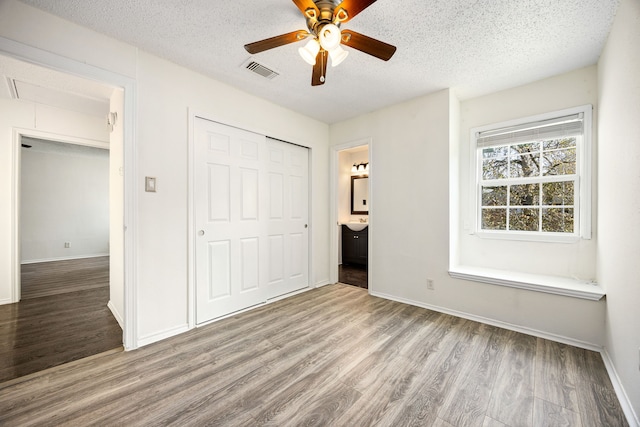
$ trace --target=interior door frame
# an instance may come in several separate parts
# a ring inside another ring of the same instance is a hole
[[[137,308],[136,255],[138,204],[134,181],[137,176],[137,153],[135,141],[136,80],[126,76],[65,57],[0,36],[0,54],[57,71],[97,81],[113,87],[122,89],[124,94],[123,115],[122,119],[124,136],[123,148],[124,202],[123,214],[124,222],[123,234],[124,238],[124,281],[123,345],[126,351],[138,348],[137,317]],[[13,249],[12,262],[12,299],[18,298],[20,268],[19,243],[17,193],[18,178],[15,169],[12,173],[12,201],[14,208],[12,212],[12,229],[11,244]],[[15,159],[20,153],[14,143],[13,163],[15,167]]]
[[[92,147],[109,150],[109,144],[105,142],[65,135],[61,135],[43,131],[14,127],[12,132],[13,156],[13,178],[12,182],[13,188],[12,204],[13,208],[12,233],[12,242],[13,246],[12,257],[12,263],[15,269],[13,273],[12,288],[12,302],[19,302],[21,295],[21,236],[20,231],[21,215],[20,198],[22,190],[21,188],[22,158],[21,146],[23,137],[38,139],[49,141]]]
[[[312,206],[313,194],[312,177],[313,149],[310,145],[300,142],[291,140],[285,136],[279,137],[268,132],[245,123],[235,123],[227,119],[218,118],[213,114],[189,108],[188,113],[188,225],[187,267],[188,281],[188,329],[205,326],[211,323],[239,313],[235,312],[198,325],[196,321],[196,236],[194,186],[195,182],[195,126],[196,120],[201,119],[263,135],[267,137],[300,146],[308,149],[308,223],[309,227],[308,236],[308,286],[301,290],[268,300],[267,304],[299,293],[305,292],[313,288],[313,229]],[[247,309],[252,310],[255,306]]]
[[[340,144],[331,147],[330,152],[330,229],[330,244],[329,259],[330,259],[329,272],[330,283],[337,283],[339,278],[338,267],[338,244],[339,240],[338,236],[339,232],[338,221],[338,207],[337,200],[339,192],[338,184],[339,160],[339,152],[353,148],[368,145],[369,155],[369,167],[372,168],[374,156],[373,155],[373,141],[371,137],[367,137]],[[372,235],[373,211],[374,199],[372,190],[374,181],[369,175],[369,187],[368,240],[368,253],[370,258],[372,252]],[[372,293],[372,282],[369,278],[368,293]],[[373,263],[369,262],[367,268],[368,273],[372,264]]]

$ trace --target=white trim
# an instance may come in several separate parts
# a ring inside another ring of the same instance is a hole
[[[125,323],[123,345],[127,351],[138,347],[137,330],[137,283],[136,264],[138,208],[135,181],[137,177],[137,152],[135,144],[136,106],[136,79],[81,62],[0,36],[0,53],[17,59],[69,74],[91,79],[113,86],[119,87],[124,90],[124,112],[123,116],[124,140],[124,210],[123,214],[125,227],[124,232],[124,291]],[[14,283],[19,272],[15,271],[18,262],[13,262],[14,267],[13,275]],[[14,250],[20,249],[15,244],[15,235],[14,240]]]
[[[270,298],[266,301],[265,305],[292,297],[309,291],[313,289],[315,289],[309,285],[307,287],[300,289],[281,295],[271,298]]]
[[[499,231],[501,230],[487,231],[482,230],[474,234],[478,237],[484,239],[510,240],[521,241],[545,242],[562,243],[575,243],[581,240],[577,234],[561,233],[537,233],[535,234],[526,232],[512,231]]]
[[[21,136],[17,133],[14,127],[11,144],[12,146],[12,162],[11,166],[13,170],[11,181],[11,201],[13,208],[11,214],[11,245],[13,249],[11,257],[11,275],[12,283],[9,303],[18,303],[21,297],[21,276],[20,259],[21,249],[20,226],[20,191],[21,183],[20,179],[21,175],[21,151],[19,147],[21,146]]]
[[[364,146],[368,146],[369,166],[370,171],[374,167],[373,158],[373,142],[371,137],[366,137],[355,140],[330,147],[330,153],[329,157],[330,163],[329,167],[330,173],[330,192],[329,196],[330,214],[329,221],[330,239],[329,243],[330,247],[329,252],[329,283],[338,283],[338,233],[339,233],[337,197],[338,197],[338,181],[337,181],[339,162],[339,152],[353,148]],[[373,183],[375,179],[369,176],[368,184],[369,186],[369,210],[368,219],[369,229],[368,250],[369,258],[371,257],[372,245],[371,231],[373,196]]]
[[[70,260],[80,259],[93,258],[109,256],[109,253],[100,253],[102,254],[80,255],[71,256],[50,258],[31,260],[23,260],[19,263],[22,265],[39,263],[46,262],[50,262]]]
[[[187,240],[187,278],[188,282],[187,291],[188,314],[187,315],[188,327],[189,331],[197,326],[196,319],[196,262],[195,257],[196,249],[195,232],[196,234],[195,215],[195,200],[194,196],[195,168],[195,119],[201,115],[196,114],[191,108],[188,108],[188,172],[187,177],[188,181],[187,194],[188,209]]]
[[[617,396],[630,427],[640,427],[640,419],[634,410],[630,400],[621,382],[614,365],[605,347],[603,348],[601,354],[604,364]]]
[[[12,145],[12,177],[11,202],[13,207],[12,211],[11,220],[12,228],[11,235],[13,251],[11,257],[12,281],[10,303],[16,303],[20,301],[21,297],[21,271],[20,266],[24,264],[71,259],[87,258],[88,256],[79,255],[71,257],[64,257],[36,260],[22,261],[20,258],[21,251],[20,220],[20,179],[22,167],[21,152],[21,143],[23,137],[33,138],[78,145],[100,148],[108,148],[109,144],[103,141],[66,135],[38,130],[19,127],[12,127],[11,143]]]
[[[141,347],[175,336],[188,331],[189,329],[188,324],[184,324],[177,326],[173,327],[145,336],[139,337],[138,342],[138,346]]]
[[[319,288],[332,284],[336,283],[337,282],[332,282],[328,279],[327,279],[320,281],[316,282],[314,286],[315,288]]]
[[[71,135],[60,134],[33,129],[14,127],[14,136],[17,132],[20,136],[24,136],[32,138],[65,143],[109,150],[110,146],[109,142],[87,138],[78,137]]]
[[[449,275],[454,278],[508,287],[553,294],[596,301],[602,299],[605,295],[604,290],[594,282],[584,281],[576,279],[508,271],[468,266],[457,266],[450,268]]]
[[[370,292],[371,295],[382,298],[423,308],[461,318],[525,334],[585,349],[593,351],[599,352],[603,349],[599,345],[567,337],[509,323],[468,313],[420,302],[383,293],[374,292]]]
[[[115,306],[111,300],[110,299],[107,305],[107,306],[118,323],[121,329],[123,329],[124,321],[122,315],[120,314]]]

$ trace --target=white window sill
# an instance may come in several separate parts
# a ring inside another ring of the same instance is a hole
[[[581,281],[576,279],[516,272],[501,270],[467,266],[457,266],[449,270],[450,276],[454,278],[516,288],[548,293],[597,301],[601,299],[605,296],[604,290],[594,282]]]
[[[507,232],[493,231],[479,231],[475,233],[471,233],[481,238],[488,239],[513,240],[520,241],[548,242],[551,243],[575,243],[580,241],[580,237],[574,234],[550,233],[532,233],[512,231]]]

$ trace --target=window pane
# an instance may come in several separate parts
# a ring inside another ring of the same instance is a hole
[[[544,183],[542,188],[543,192],[543,205],[574,205],[574,181],[565,181],[561,182]]]
[[[543,150],[547,151],[548,150],[571,148],[576,146],[576,137],[570,137],[572,138],[567,138],[543,141]]]
[[[525,184],[521,185],[512,185],[510,188],[510,206],[530,206],[539,204],[539,184]]]
[[[542,231],[549,232],[555,232],[574,233],[574,209],[570,208],[550,208],[548,209],[543,209],[542,218]]]
[[[492,187],[482,186],[482,206],[507,206],[507,186],[502,186]]]
[[[490,208],[488,209],[482,209],[482,229],[487,230],[506,230],[506,217],[507,209]]]
[[[525,208],[527,209],[520,208],[518,209],[510,209],[509,224],[509,230],[528,231],[538,231],[539,227],[539,210],[535,209]]]
[[[576,153],[575,149],[567,149],[565,150],[549,151],[543,153],[543,175],[559,175],[576,174]]]
[[[540,167],[539,163],[540,155],[539,151],[540,147],[540,143],[527,143],[510,146],[510,164],[509,177],[523,177],[540,176]]]
[[[487,180],[504,178],[507,176],[508,160],[508,147],[493,147],[489,148],[482,149],[483,159],[483,179]]]

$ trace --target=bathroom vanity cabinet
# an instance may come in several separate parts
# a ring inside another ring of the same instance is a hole
[[[346,225],[342,225],[342,260],[343,264],[349,264],[365,266],[365,268],[368,264],[368,227],[366,227],[360,231],[353,231]]]

